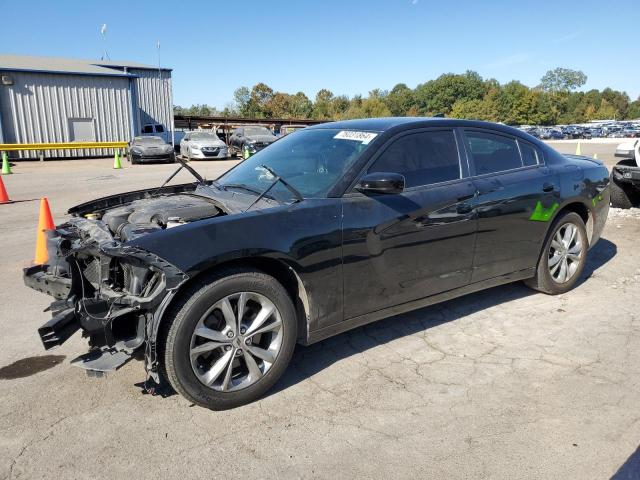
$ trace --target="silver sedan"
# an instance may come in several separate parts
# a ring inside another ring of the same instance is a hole
[[[190,159],[222,159],[228,157],[228,149],[226,144],[213,132],[196,131],[194,132],[188,132],[183,138],[180,143],[180,155],[185,158]]]

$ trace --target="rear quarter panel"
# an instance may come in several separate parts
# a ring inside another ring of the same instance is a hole
[[[586,224],[590,242],[590,247],[594,245],[600,237],[604,228],[608,214],[610,201],[609,178],[609,173],[606,167],[600,162],[585,156],[561,155],[553,150],[554,154],[550,162],[550,168],[559,175],[561,187],[561,201],[558,211],[573,203],[579,203],[585,206],[589,212],[589,220]]]

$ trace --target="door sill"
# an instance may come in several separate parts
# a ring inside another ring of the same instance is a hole
[[[372,322],[411,311],[462,296],[482,290],[530,278],[535,275],[535,268],[530,268],[524,270],[484,280],[423,298],[379,310],[347,319],[342,322],[332,325],[323,328],[309,333],[306,344],[312,344],[330,337]]]

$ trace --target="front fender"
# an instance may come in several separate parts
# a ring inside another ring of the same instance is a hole
[[[260,267],[262,261],[285,267],[275,269],[280,273],[291,271],[302,288],[308,320],[307,329],[311,331],[321,327],[338,323],[343,320],[341,207],[340,199],[319,199],[232,215],[215,217],[168,229],[133,240],[131,244],[155,254],[173,264],[192,279],[219,266],[240,261]],[[157,322],[161,321],[164,311],[159,311]]]

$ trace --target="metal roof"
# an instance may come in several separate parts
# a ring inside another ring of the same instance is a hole
[[[152,66],[133,62],[121,61],[86,60],[55,57],[25,56],[21,55],[0,54],[0,70],[9,71],[27,71],[72,74],[116,76],[134,76],[117,69],[125,67],[139,69],[158,70],[158,66]]]
[[[135,69],[157,70],[160,69],[166,71],[171,71],[171,68],[160,67],[156,65],[151,65],[135,62],[114,60],[114,61],[109,60],[107,61],[100,60],[100,61],[91,62],[95,65],[103,66],[108,67],[125,67]]]

